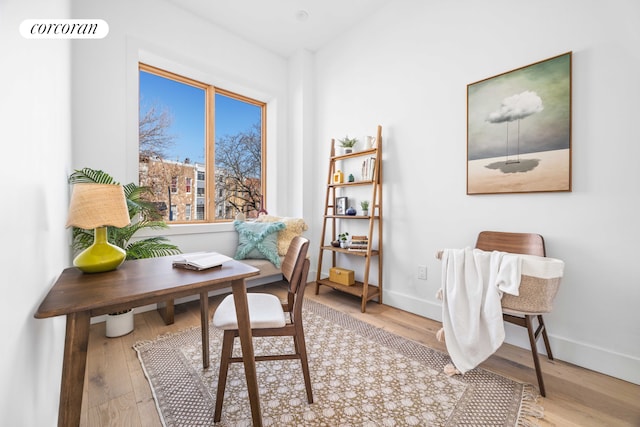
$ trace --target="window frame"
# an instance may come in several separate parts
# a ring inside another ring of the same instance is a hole
[[[138,66],[138,75],[142,71],[205,90],[205,170],[204,174],[205,212],[204,219],[198,219],[198,206],[195,202],[195,217],[192,212],[192,220],[171,221],[171,224],[211,224],[232,222],[234,218],[224,219],[218,219],[216,213],[215,194],[217,187],[215,177],[215,95],[220,94],[259,107],[261,124],[260,136],[261,140],[260,178],[261,182],[260,188],[262,199],[262,205],[259,209],[266,209],[268,199],[267,194],[267,103],[229,90],[182,75],[139,61]],[[138,99],[138,108],[140,108],[140,99]],[[192,193],[198,193],[193,191],[193,181],[192,184]]]

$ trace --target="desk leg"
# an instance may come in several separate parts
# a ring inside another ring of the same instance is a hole
[[[251,408],[253,424],[254,427],[262,427],[262,422],[255,362],[247,300],[246,287],[244,279],[232,281],[232,288],[235,304],[238,323],[239,337],[241,342],[242,354],[250,404]]]
[[[174,300],[172,299],[157,304],[157,310],[161,317],[165,323],[165,325],[170,325],[174,323]]]
[[[202,339],[202,351],[203,369],[208,368],[210,363],[209,340],[209,330],[208,311],[209,313],[208,304],[208,292],[204,292],[200,294],[201,327]]]
[[[58,423],[58,427],[79,426],[80,421],[88,343],[89,338],[90,316],[88,312],[79,312],[67,314],[63,365],[59,406]]]

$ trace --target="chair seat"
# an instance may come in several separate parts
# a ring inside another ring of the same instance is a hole
[[[274,295],[261,293],[249,293],[247,296],[251,328],[254,329],[275,328],[284,327],[286,323],[285,316],[280,299]],[[233,295],[227,295],[223,300],[215,311],[212,322],[214,327],[225,330],[229,330],[238,329],[235,305]]]
[[[531,316],[536,316],[546,314],[548,314],[548,312],[530,312],[518,310],[515,310],[503,307],[502,310],[503,314],[505,314],[518,317]]]

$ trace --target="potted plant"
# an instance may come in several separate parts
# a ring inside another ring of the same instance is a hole
[[[338,238],[340,245],[341,248],[347,248],[348,246],[348,239],[349,233],[347,232],[342,232],[344,233],[339,233]]]
[[[358,142],[356,138],[349,138],[348,135],[344,138],[339,140],[340,144],[343,149],[344,154],[352,153],[354,145]]]
[[[157,257],[181,253],[180,249],[161,236],[151,237],[130,242],[135,233],[139,230],[147,228],[153,229],[168,228],[154,204],[143,200],[144,194],[152,192],[149,188],[130,183],[123,186],[127,202],[131,223],[123,228],[108,227],[108,241],[125,250],[127,260]],[[124,335],[133,330],[133,309],[122,312],[109,314],[106,321],[107,337],[113,337]],[[69,180],[70,184],[82,183],[119,184],[108,174],[100,170],[86,168],[76,171],[70,175]],[[94,240],[94,230],[81,229],[74,226],[72,247],[76,253],[92,245]]]
[[[368,216],[369,214],[369,202],[368,200],[364,200],[360,202],[360,203],[363,213],[364,216]]]

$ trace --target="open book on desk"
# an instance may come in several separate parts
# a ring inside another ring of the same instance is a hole
[[[221,266],[223,263],[233,259],[225,255],[214,252],[197,252],[193,253],[183,254],[177,257],[173,261],[173,267],[195,270],[205,270],[207,269]]]

